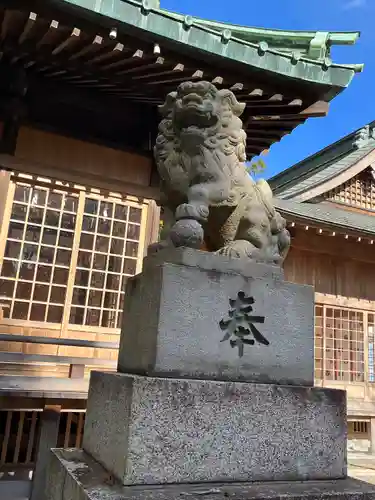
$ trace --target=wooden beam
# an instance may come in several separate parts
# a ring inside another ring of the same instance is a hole
[[[18,364],[37,363],[50,363],[72,365],[77,365],[98,366],[114,368],[117,366],[117,362],[110,359],[77,357],[53,355],[41,354],[28,354],[17,352],[0,352],[0,363],[14,363]]]
[[[20,334],[0,334],[0,342],[10,342],[23,343],[40,344],[60,346],[70,346],[90,348],[99,349],[118,349],[120,343],[116,342],[94,341],[90,340],[73,339],[57,337],[32,336]]]
[[[121,68],[128,66],[126,65],[141,64],[145,58],[146,62],[148,59],[152,59],[150,56],[147,58],[142,50],[139,49],[134,52],[133,52],[131,56],[126,58],[123,58],[119,60],[103,66],[100,68],[104,71],[111,70],[116,70],[116,68]]]
[[[89,383],[88,379],[76,379],[49,377],[13,376],[0,375],[0,405],[1,409],[6,409],[4,402],[5,397],[8,396],[15,398],[19,397],[26,398],[80,399],[86,399]],[[26,400],[24,405],[27,405]]]
[[[199,70],[197,70],[192,73],[194,74],[189,74],[184,77],[167,79],[159,80],[151,82],[148,82],[147,85],[152,86],[159,85],[167,83],[170,84],[174,84],[178,85],[183,82],[191,80],[199,80],[203,79],[203,71]]]
[[[216,85],[224,85],[224,78],[220,76],[216,76],[212,81],[213,84]]]
[[[146,73],[148,74],[133,77],[133,80],[140,81],[140,80],[144,81],[149,80],[155,81],[155,79],[161,76],[172,75],[184,72],[184,65],[180,63],[169,69],[166,68],[164,71],[162,71],[154,73]]]
[[[266,150],[267,148],[267,146],[262,145],[258,144],[254,144],[250,143],[249,145],[248,143],[246,150],[257,155]]]
[[[29,87],[27,99],[31,106],[35,104],[37,106],[49,106],[53,103],[61,103],[67,105],[74,105],[96,111],[100,114],[112,116],[120,115],[122,111],[119,107],[120,103],[116,97],[105,93],[100,94],[92,89],[80,89],[67,84],[57,83],[40,78],[35,77],[29,79]],[[128,114],[131,111],[127,110]]]
[[[30,12],[27,20],[20,36],[19,35],[18,43],[21,45],[27,40],[30,34],[35,27],[37,18],[37,14],[33,12]]]
[[[318,101],[313,104],[299,113],[300,116],[313,117],[323,117],[327,115],[329,110],[329,103],[328,103],[324,101]]]
[[[109,69],[114,67],[124,61],[131,60],[131,57],[126,57],[125,59],[121,59],[106,65],[101,66],[102,63],[115,58],[118,58],[125,54],[127,54],[132,51],[119,42],[114,46],[108,47],[108,50],[95,55],[91,58],[80,63],[71,63],[72,58],[66,61],[60,60],[49,61],[49,62],[44,73],[46,77],[50,78],[60,76],[62,81],[75,81],[83,83],[84,80],[89,80],[95,83],[110,83],[115,87],[115,83],[110,81],[107,76]]]
[[[287,131],[275,128],[276,129],[262,129],[261,127],[257,128],[253,126],[248,128],[247,127],[246,132],[248,135],[252,135],[260,138],[267,137],[271,137],[275,139],[275,140],[279,140],[282,136],[289,134]]]
[[[46,34],[37,43],[38,50],[30,46],[30,52],[24,56],[29,60],[27,67],[38,65],[38,71],[42,71],[46,76],[62,79],[86,86],[93,86],[100,85],[102,89],[120,88],[122,91],[126,88],[139,88],[140,82],[146,86],[156,87],[163,86],[158,92],[164,95],[166,91],[165,86],[176,85],[189,79],[202,79],[204,73],[206,78],[221,86],[226,85],[236,91],[244,91],[244,75],[234,74],[229,70],[224,74],[217,77],[217,64],[206,62],[202,64],[188,56],[180,56],[175,52],[163,49],[163,57],[156,58],[156,66],[162,59],[166,65],[171,67],[159,72],[151,73],[151,67],[143,66],[138,58],[127,58],[110,63],[104,66],[94,67],[93,66],[113,57],[134,49],[136,53],[148,54],[148,58],[152,52],[152,43],[135,40],[122,33],[114,47],[107,51],[85,60],[86,56],[96,52],[98,48],[103,47],[103,39],[99,34],[94,38],[94,42],[82,48],[76,53],[71,54],[71,49],[76,42],[94,36],[87,33],[83,33],[79,27],[75,28],[69,37],[61,41],[61,34],[67,29],[56,21],[52,21]],[[260,96],[265,92],[271,95],[270,100],[280,101],[284,94],[273,94],[262,83],[259,86],[250,90],[247,97],[251,100]],[[188,68],[193,68],[191,75],[178,79],[173,78],[167,79],[161,77],[184,71]],[[126,68],[122,71],[113,73],[117,68],[135,61],[137,68]],[[199,65],[202,76],[197,76],[197,71],[193,71]],[[54,43],[58,35],[60,42],[54,49]],[[17,53],[11,48],[14,57],[18,57]],[[140,47],[134,47],[135,41]],[[146,94],[149,89],[145,89]]]
[[[291,130],[298,125],[304,122],[308,117],[299,116],[297,119],[295,116],[280,117],[282,116],[266,116],[268,117],[260,116],[251,116],[246,125],[246,128],[252,127],[257,126],[255,127],[266,128],[271,127],[280,126],[286,129],[290,129]]]
[[[251,92],[250,91],[248,95],[252,97],[262,97],[264,92],[262,88],[255,88]]]
[[[107,192],[114,192],[125,193],[128,195],[137,197],[140,199],[150,199],[159,200],[161,195],[159,188],[126,183],[122,183],[117,180],[106,179],[104,176],[99,178],[95,175],[85,172],[77,172],[69,170],[57,168],[56,166],[44,165],[27,160],[23,160],[9,155],[0,154],[0,168],[13,171],[64,181],[84,186],[88,185],[93,188],[103,189]]]
[[[74,28],[69,37],[64,40],[64,41],[60,43],[52,50],[52,54],[53,56],[57,56],[65,50],[75,45],[80,39],[81,34],[81,30],[77,28]]]
[[[271,137],[263,137],[248,135],[247,138],[247,142],[250,148],[251,147],[257,145],[266,149],[266,148],[273,144],[274,142],[278,142],[281,138],[281,137],[277,138]]]
[[[57,20],[52,20],[47,31],[43,36],[36,44],[36,49],[38,49],[46,45],[51,45],[57,40],[59,33],[58,31],[59,23]]]
[[[287,104],[290,106],[297,105],[302,107],[303,103],[302,99],[297,98],[295,99],[294,99]]]
[[[147,72],[155,69],[159,69],[165,65],[168,66],[165,59],[162,57],[152,57],[145,58],[142,53],[142,56],[144,64],[138,64],[134,67],[128,68],[115,73],[113,80],[116,84],[128,82],[130,86],[132,81],[143,76],[137,76],[138,73],[146,72],[145,78],[151,77],[153,73],[149,74]],[[134,57],[137,53],[140,54],[141,52],[136,51],[129,62],[134,62]],[[119,78],[125,75],[128,75],[126,80]],[[140,83],[135,87],[139,88]],[[139,56],[137,60],[140,60]]]
[[[239,83],[236,83],[230,87],[230,90],[233,92],[237,92],[242,90],[244,86],[243,83],[237,82]]]
[[[6,10],[1,24],[0,37],[3,42],[6,38],[8,33],[12,18],[12,14],[15,13],[10,10]]]
[[[102,47],[103,41],[103,37],[99,35],[96,35],[91,43],[85,46],[76,52],[70,55],[69,60],[70,61],[75,61],[93,53],[95,53]]]
[[[92,44],[81,49],[75,54],[65,55],[65,50],[77,41],[84,38],[79,28],[75,28],[70,37],[66,39],[50,52],[52,45],[49,39],[56,36],[57,31],[61,39],[62,30],[66,27],[61,27],[58,22],[53,20],[48,31],[38,43],[38,51],[35,51],[35,46],[30,45],[28,54],[23,52],[23,56],[26,60],[27,67],[38,65],[38,71],[42,72],[45,76],[58,77],[71,81],[83,80],[84,84],[95,86],[95,84],[119,86],[122,90],[127,85],[131,87],[135,85],[139,88],[139,83],[132,80],[140,80],[145,83],[155,84],[154,80],[156,76],[163,76],[164,72],[154,74],[148,73],[153,64],[158,65],[162,61],[172,68],[166,68],[165,74],[184,70],[188,67],[196,69],[197,61],[188,65],[185,56],[176,62],[177,54],[169,52],[167,57],[163,49],[163,58],[159,57],[148,66],[139,64],[139,58],[134,57],[133,61],[138,63],[136,68],[127,68],[123,71],[110,74],[109,72],[121,67],[122,64],[127,65],[131,60],[117,61],[109,65],[93,68],[92,64],[97,63],[117,52],[121,52],[118,47],[124,48],[123,38],[121,34],[121,43],[117,43],[115,48],[110,51],[87,60],[83,60],[85,56],[89,54]],[[224,81],[231,85],[244,85],[238,79],[234,79],[229,71],[229,78],[225,75],[213,77],[214,69],[205,64],[201,71],[205,71],[207,79],[222,85]],[[152,45],[147,43],[147,53],[143,47],[145,45],[137,40],[138,48],[135,53],[149,54],[143,59],[149,58],[152,53]],[[186,79],[178,80],[161,80],[156,83],[165,85],[166,83],[177,84]],[[14,57],[20,57],[15,47],[8,47]],[[97,36],[94,41],[97,46],[102,46],[102,39]],[[202,78],[197,76],[193,69],[191,79]],[[134,45],[134,39],[130,39],[131,44]],[[40,47],[46,47],[41,52]],[[135,75],[141,72],[145,74]],[[130,49],[130,45],[126,50]]]
[[[125,95],[120,95],[120,98],[125,100],[146,104],[153,105],[157,106],[163,104],[164,101],[160,98],[155,97],[157,98],[138,96]]]
[[[116,45],[106,52],[96,55],[93,57],[87,60],[85,64],[89,65],[101,63],[108,60],[119,57],[125,53],[129,52],[129,48],[125,48],[124,44],[120,43],[116,43]],[[102,70],[106,68],[100,67],[101,71]]]
[[[275,105],[271,103],[263,105],[254,104],[250,102],[247,102],[246,105],[248,113],[253,116],[279,116],[280,118],[287,117],[290,115],[299,115],[301,107],[297,105],[298,106],[290,106],[286,104],[277,104]]]

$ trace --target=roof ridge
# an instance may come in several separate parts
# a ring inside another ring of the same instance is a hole
[[[268,179],[268,182],[272,183],[276,183],[278,179],[281,179],[290,172],[295,171],[296,175],[286,180],[287,181],[277,186],[277,189],[281,188],[287,184],[291,183],[296,177],[300,178],[311,172],[315,172],[318,168],[324,165],[324,169],[339,159],[339,158],[349,154],[356,149],[359,149],[367,145],[369,140],[372,138],[375,130],[375,120],[353,131],[307,157]],[[324,160],[315,168],[307,169],[304,173],[299,172],[301,167],[305,166],[313,160],[319,157],[324,157],[328,152],[332,152],[338,145],[343,145],[350,142],[350,146],[346,151],[338,150],[336,156],[332,156],[332,158]]]
[[[230,39],[232,39],[255,48],[263,48],[269,52],[278,55],[286,57],[295,63],[301,60],[321,66],[350,69],[357,73],[363,71],[364,64],[345,64],[335,63],[327,56],[330,46],[335,44],[342,45],[348,45],[355,44],[360,36],[360,31],[348,32],[303,31],[294,31],[249,27],[223,22],[204,19],[189,15],[184,15],[164,9],[153,9],[168,17],[183,23],[188,19],[189,24],[194,22],[202,28],[209,32],[217,34],[222,34],[215,27],[223,30],[223,32],[229,32]],[[236,32],[245,31],[249,34],[252,30],[269,35],[268,38],[272,38],[273,33],[280,35],[285,34],[285,39],[293,38],[293,33],[304,34],[310,39],[308,55],[302,55],[297,51],[286,52],[269,46],[266,40],[258,42],[253,42],[240,36],[236,36]],[[325,48],[322,57],[312,57],[317,50],[320,54],[322,44]],[[122,0],[133,2],[139,3],[138,0]],[[348,35],[347,38],[341,36]]]
[[[262,32],[281,34],[293,34],[295,33],[299,35],[303,34],[307,37],[323,31],[321,30],[288,30],[276,28],[267,28],[252,26],[248,26],[234,23],[230,23],[223,21],[218,21],[194,16],[194,20],[200,23],[221,26],[227,26],[235,29],[252,30]],[[328,31],[328,33],[333,36],[332,41],[338,44],[354,44],[360,35],[360,31]],[[159,10],[182,20],[186,15],[180,13],[161,8]],[[348,35],[348,37],[343,39],[340,37],[343,35]]]
[[[316,168],[310,171],[311,175],[306,175],[301,178],[301,182],[295,183],[278,193],[280,197],[286,200],[290,199],[291,200],[297,201],[296,198],[310,189],[318,188],[320,186],[332,180],[342,173],[346,172],[355,164],[369,155],[375,148],[375,141],[370,140],[365,146],[352,149],[348,154],[339,156],[323,168]],[[307,187],[306,183],[310,184]]]

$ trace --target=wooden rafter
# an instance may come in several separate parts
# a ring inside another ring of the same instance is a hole
[[[68,25],[58,12],[48,17],[43,13],[0,9],[0,34],[4,58],[25,69],[31,82],[28,100],[32,104],[31,115],[46,117],[49,111],[38,112],[37,103],[49,102],[50,113],[61,114],[67,122],[68,106],[63,106],[73,100],[80,109],[87,109],[87,118],[94,112],[101,117],[110,116],[111,122],[120,121],[124,103],[155,108],[164,101],[166,94],[175,89],[181,82],[209,80],[219,88],[230,88],[241,102],[247,103],[243,118],[248,135],[248,153],[250,157],[262,151],[291,131],[310,116],[323,116],[327,111],[326,103],[314,103],[314,96],[295,94],[296,85],[292,81],[290,89],[264,80],[254,81],[254,77],[223,66],[220,61],[212,62],[180,53],[178,48],[161,46],[160,51],[154,51],[153,40],[143,40],[119,31],[117,39],[111,40],[99,25],[88,29],[89,23]],[[59,88],[58,93],[47,99],[45,89],[49,86]],[[155,135],[156,118],[148,124],[150,137]]]

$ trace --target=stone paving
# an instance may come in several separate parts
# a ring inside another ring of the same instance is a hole
[[[0,481],[0,500],[28,500],[28,494],[30,490],[30,483],[23,481]]]
[[[375,484],[375,455],[361,455],[359,454],[353,457],[349,455],[348,460],[348,474],[353,478],[373,484]],[[9,482],[0,482],[0,500],[28,500],[28,498],[21,494],[21,488],[13,482],[13,485]]]
[[[350,476],[360,480],[365,481],[372,484],[375,484],[375,455],[367,454],[359,454],[353,455],[349,454],[348,459],[348,472]]]

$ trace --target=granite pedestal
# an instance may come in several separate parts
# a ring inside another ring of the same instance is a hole
[[[279,268],[262,264],[250,263],[187,249],[180,249],[174,252],[168,251],[145,259],[144,272],[128,280],[118,361],[118,371],[153,376],[168,376],[300,385],[312,386],[314,379],[314,330],[313,287],[284,282]],[[243,357],[239,358],[237,349],[233,348],[230,341],[222,342],[224,335],[219,322],[228,318],[230,303],[241,292],[254,300],[251,314],[263,319],[256,327],[269,344],[256,343],[244,349]]]
[[[346,478],[346,407],[344,391],[313,387],[313,291],[311,287],[286,283],[279,268],[186,249],[166,251],[146,259],[143,273],[128,282],[117,373],[92,372],[82,450],[56,450],[52,452],[46,492],[46,500],[79,500],[172,499],[204,496],[211,500],[229,496],[240,499],[280,498],[309,499],[375,500],[374,489]]]
[[[166,379],[94,372],[91,379],[83,447],[91,456],[97,460],[124,485],[210,482],[327,479],[343,478],[346,474],[346,400],[344,391],[269,384],[261,384],[182,379]]]

